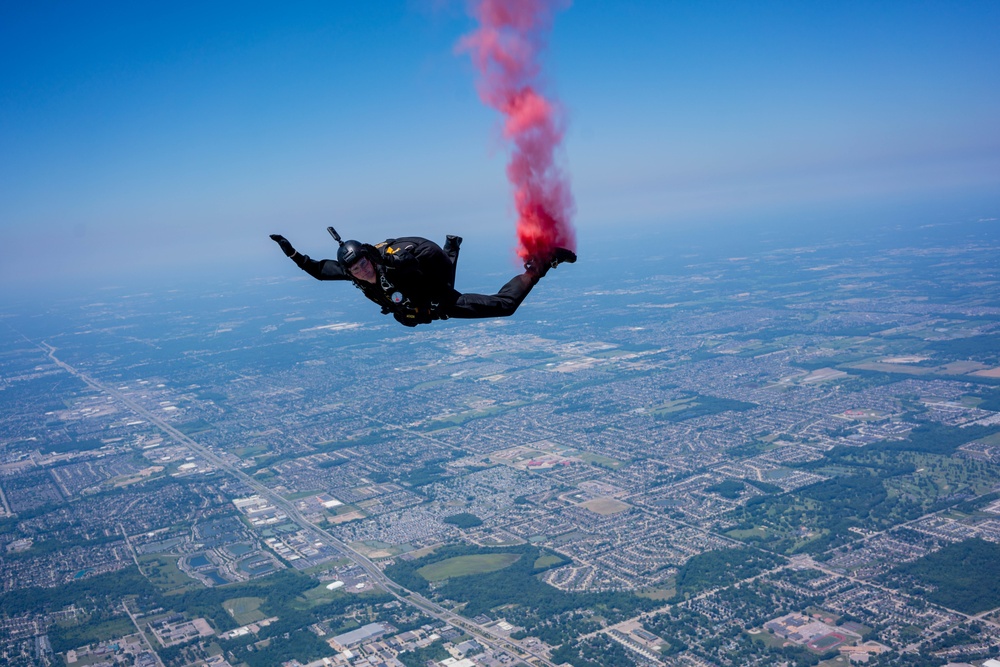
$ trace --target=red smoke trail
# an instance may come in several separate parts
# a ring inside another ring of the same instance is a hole
[[[458,49],[469,52],[480,74],[478,89],[481,100],[504,114],[503,135],[515,146],[506,171],[513,188],[517,213],[518,254],[523,258],[547,256],[553,247],[564,247],[575,250],[575,235],[570,218],[573,211],[573,202],[568,179],[555,162],[555,153],[563,136],[558,107],[538,90],[539,65],[536,59],[543,46],[543,34],[548,28],[557,5],[568,5],[567,0],[475,0],[472,11],[481,26],[459,42]]]

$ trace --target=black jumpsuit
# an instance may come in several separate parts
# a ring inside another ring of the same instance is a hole
[[[336,259],[314,260],[297,252],[292,258],[299,267],[318,280],[350,280],[363,291],[366,297],[380,306],[385,314],[392,313],[397,321],[409,326],[447,318],[484,318],[503,317],[512,315],[539,279],[536,274],[527,271],[509,280],[495,295],[463,294],[454,289],[455,263],[457,259],[457,245],[451,257],[436,243],[420,237],[404,237],[388,240],[368,249],[376,272],[375,284],[356,280]]]

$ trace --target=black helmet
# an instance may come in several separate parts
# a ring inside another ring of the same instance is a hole
[[[341,244],[338,250],[337,255],[338,262],[347,269],[367,253],[365,246],[359,242],[354,240],[347,240]]]

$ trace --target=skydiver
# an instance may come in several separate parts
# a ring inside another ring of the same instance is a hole
[[[576,262],[576,254],[565,248],[554,248],[544,256],[529,258],[524,265],[525,271],[511,279],[495,295],[463,294],[453,288],[461,237],[448,235],[444,248],[429,240],[419,237],[405,237],[387,240],[374,246],[353,240],[342,241],[332,227],[327,229],[340,244],[336,259],[315,260],[298,252],[284,236],[275,233],[269,236],[297,266],[318,280],[350,280],[370,300],[381,306],[383,314],[391,314],[403,325],[412,327],[439,319],[458,318],[492,318],[512,315],[537,282],[551,269],[562,263]]]

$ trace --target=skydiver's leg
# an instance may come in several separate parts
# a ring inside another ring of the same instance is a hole
[[[460,237],[452,235],[447,235],[445,244],[443,250],[445,254],[451,262],[448,284],[449,289],[454,287],[455,277],[460,247],[463,239]]]
[[[466,294],[460,294],[454,303],[447,308],[447,316],[454,318],[484,318],[503,317],[512,315],[540,278],[536,275],[526,272],[513,278],[494,295]]]

